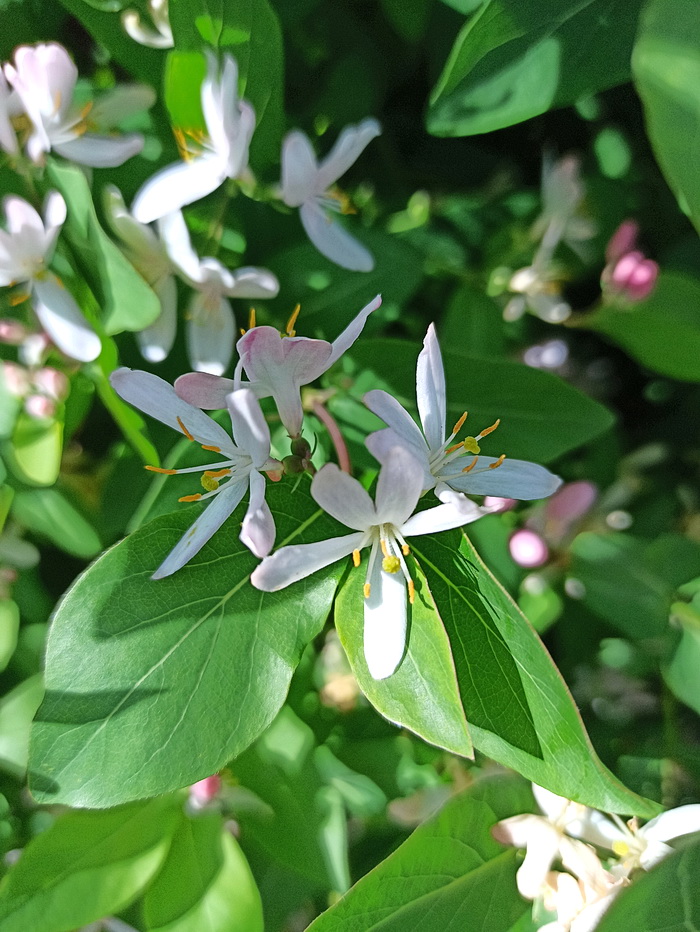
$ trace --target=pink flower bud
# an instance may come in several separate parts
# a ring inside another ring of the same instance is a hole
[[[545,507],[547,519],[569,523],[581,517],[591,508],[597,497],[597,487],[591,482],[583,480],[564,484],[548,501]]]
[[[612,236],[607,245],[605,254],[606,262],[610,264],[614,263],[635,248],[639,231],[639,227],[636,221],[630,219],[623,221]]]
[[[38,390],[55,399],[61,401],[67,396],[69,389],[69,382],[65,374],[51,367],[44,367],[33,374],[33,384]]]
[[[631,301],[640,301],[646,298],[654,289],[659,272],[659,265],[652,260],[645,258],[641,252],[635,251],[623,256],[615,266],[612,272],[611,281],[615,288]]]
[[[526,568],[536,568],[546,563],[549,557],[549,549],[541,536],[533,531],[526,529],[517,530],[509,539],[509,548],[512,559],[519,565]]]
[[[5,361],[2,364],[4,383],[9,393],[18,398],[23,398],[29,390],[30,386],[29,375],[28,371],[22,366],[12,362]]]
[[[487,495],[483,501],[483,505],[491,511],[491,513],[500,513],[511,510],[513,508],[517,505],[517,500],[513,499]]]
[[[27,330],[20,322],[10,319],[0,319],[0,343],[15,346],[20,345],[26,338],[27,334]]]
[[[55,414],[56,404],[54,400],[39,394],[32,394],[25,399],[24,408],[27,414],[36,419],[46,419],[50,418]]]
[[[221,788],[221,778],[217,775],[213,775],[209,777],[201,780],[190,786],[190,802],[193,807],[199,809],[203,808],[211,802],[217,795]]]

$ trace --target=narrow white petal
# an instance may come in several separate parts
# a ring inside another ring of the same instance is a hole
[[[525,461],[507,458],[499,467],[493,469],[487,468],[498,460],[492,457],[480,456],[476,466],[472,472],[463,474],[457,477],[443,480],[454,489],[469,494],[487,495],[524,500],[532,500],[546,497],[552,494],[561,486],[562,480],[540,465]],[[444,471],[452,469],[456,470],[458,461],[453,461]],[[468,465],[470,461],[466,456],[464,462]]]
[[[153,579],[160,579],[171,575],[185,565],[191,558],[197,554],[235,509],[245,493],[248,483],[244,477],[240,481],[227,483],[226,487],[214,497],[208,506],[184,535],[152,576]]]
[[[420,463],[409,450],[400,446],[391,451],[379,474],[375,499],[376,503],[377,523],[387,522],[402,527],[414,510],[423,487],[423,469]]]
[[[254,392],[247,388],[243,388],[233,392],[226,397],[226,402],[231,418],[234,438],[239,449],[250,455],[254,465],[257,469],[261,468],[270,456],[270,435],[269,428]]]
[[[421,352],[418,357],[416,377],[416,391],[419,414],[427,442],[431,450],[439,448],[445,440],[446,404],[446,390],[443,364],[434,324],[430,323]]]
[[[214,310],[204,307],[204,297],[200,294],[195,294],[191,303],[186,328],[186,339],[189,359],[194,369],[219,376],[226,370],[231,360],[235,339],[235,321],[230,304],[225,298],[221,298],[218,309]]]
[[[219,448],[226,455],[236,455],[238,451],[226,431],[201,410],[189,404],[178,397],[172,385],[151,373],[140,370],[121,368],[112,373],[110,381],[115,390],[125,400],[150,416],[173,428],[180,433],[184,433],[179,420],[198,443]]]
[[[321,254],[338,265],[349,270],[369,272],[374,268],[374,259],[370,252],[341,226],[332,214],[327,212],[313,198],[306,201],[300,208],[300,218],[308,237]]]
[[[628,837],[619,826],[601,812],[585,807],[582,813],[578,816],[569,820],[566,827],[567,833],[575,838],[579,838],[591,844],[612,850],[615,841],[627,841]]]
[[[293,131],[288,133],[283,142],[281,160],[282,177],[281,182],[281,196],[284,203],[291,207],[301,206],[314,193],[317,170],[316,158],[308,137],[300,131]]]
[[[363,400],[366,406],[392,429],[399,438],[413,449],[420,451],[427,461],[429,450],[425,439],[420,429],[411,416],[395,398],[385,391],[379,390],[372,390],[364,395]]]
[[[55,228],[57,232],[65,221],[67,214],[67,210],[65,201],[62,195],[56,191],[50,191],[44,200],[43,211],[44,222],[47,232]]]
[[[184,162],[174,163],[156,174],[143,185],[137,194],[132,206],[132,214],[139,222],[148,223],[198,200],[209,194],[221,185],[226,176],[226,165],[219,157],[206,155]]]
[[[273,298],[279,293],[279,282],[275,275],[267,269],[250,267],[240,267],[233,272],[233,288],[227,293],[231,296],[246,298]]]
[[[64,157],[79,164],[95,167],[117,167],[142,150],[144,142],[143,135],[136,133],[127,134],[120,136],[104,136],[87,133],[74,139],[54,145],[54,150]]]
[[[160,301],[161,313],[153,324],[145,328],[136,334],[141,353],[148,362],[158,363],[164,360],[168,355],[175,340],[177,324],[177,297],[175,279],[171,276],[166,276],[153,287]]]
[[[3,200],[3,206],[6,216],[6,225],[8,233],[14,237],[20,235],[32,235],[36,240],[44,237],[44,224],[41,217],[34,207],[21,197],[14,195],[8,195]]]
[[[402,534],[407,537],[439,532],[463,526],[476,520],[488,513],[474,503],[470,502],[471,507],[448,503],[441,504],[412,516],[400,528]]]
[[[369,143],[373,139],[381,133],[381,128],[378,122],[373,118],[369,118],[356,125],[346,127],[341,133],[332,149],[319,166],[316,183],[318,193],[325,191],[339,179],[354,163]]]
[[[384,679],[394,673],[403,658],[406,646],[407,612],[407,589],[405,579],[401,573],[390,574],[383,571],[381,567],[381,559],[376,559],[370,579],[370,596],[364,600],[364,624],[363,635],[365,659],[371,676],[376,680]]]
[[[191,284],[201,282],[202,274],[200,261],[191,244],[189,233],[182,211],[178,209],[170,211],[159,218],[157,224],[158,233],[168,257]]]
[[[525,859],[517,872],[517,887],[522,896],[528,899],[534,899],[541,893],[548,872],[559,848],[560,835],[554,827],[542,819],[536,823],[531,822]]]
[[[312,480],[311,493],[316,502],[328,513],[348,527],[364,531],[378,522],[375,508],[368,493],[357,480],[341,470],[337,465],[330,463],[323,466]]]
[[[423,490],[427,490],[435,486],[436,481],[430,470],[425,442],[421,434],[421,448],[409,443],[389,427],[372,433],[366,437],[365,444],[368,450],[382,465],[388,461],[394,448],[398,446],[405,446],[423,466]]]
[[[666,811],[648,822],[640,829],[639,834],[647,841],[660,841],[665,842],[687,834],[700,831],[700,804],[690,804]]]
[[[207,410],[219,410],[227,407],[226,397],[234,390],[235,386],[233,380],[201,372],[193,372],[184,374],[176,379],[174,386],[177,395],[190,405]]]
[[[251,575],[251,583],[260,590],[270,592],[277,591],[349,555],[359,547],[364,537],[363,533],[359,532],[309,544],[283,547],[270,556],[266,557]]]
[[[250,489],[250,498],[248,507],[243,521],[240,539],[251,551],[257,557],[262,558],[267,557],[274,545],[275,534],[276,530],[274,520],[268,505],[265,500],[266,483],[264,477],[254,469],[249,475]]]
[[[377,295],[364,307],[334,341],[331,345],[331,353],[326,363],[327,369],[344,354],[354,343],[359,337],[370,314],[379,308],[382,302],[381,295]]]
[[[494,825],[491,831],[494,838],[503,844],[507,844],[519,848],[526,848],[532,832],[532,826],[541,821],[543,817],[527,813],[508,818],[500,821]]]
[[[604,869],[598,856],[590,846],[578,840],[569,838],[565,835],[560,838],[560,857],[564,866],[578,878],[591,887],[597,887],[604,883],[607,873]]]
[[[552,823],[558,821],[564,813],[570,804],[570,800],[554,793],[544,787],[533,783],[532,788],[533,795],[540,809]]]
[[[101,351],[101,342],[84,317],[71,293],[52,275],[48,275],[40,281],[33,281],[33,289],[35,297],[34,308],[40,323],[56,346],[69,357],[86,363],[97,358]]]

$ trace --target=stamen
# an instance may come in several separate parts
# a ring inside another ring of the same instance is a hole
[[[195,493],[195,494],[184,496],[178,499],[179,502],[192,502],[200,500],[202,497],[202,493]]]
[[[230,467],[226,467],[215,471],[211,470],[207,470],[204,475],[212,479],[219,479],[225,476],[230,475],[231,471]]]
[[[288,321],[286,327],[286,334],[290,337],[294,337],[297,332],[293,329],[301,309],[301,306],[298,302]]]
[[[360,549],[355,549],[352,554],[353,564],[356,568],[360,566],[361,560]]]
[[[21,293],[16,293],[10,296],[9,303],[11,307],[15,307],[29,299],[30,294],[26,292],[19,292]]]
[[[214,452],[219,453],[221,452],[221,448],[217,446],[213,445],[201,445],[202,449],[206,451]],[[195,439],[190,437],[189,439]]]
[[[468,412],[465,411],[455,424],[452,432],[455,436],[459,432],[467,418]]]
[[[463,442],[463,446],[465,450],[473,454],[477,454],[480,453],[480,447],[475,437],[469,435]]]
[[[144,468],[149,471],[152,471],[156,473],[167,475],[173,475],[177,474],[177,469],[169,469],[147,465]]]
[[[446,450],[444,455],[448,455],[454,452],[458,449],[459,449],[464,445],[462,444],[464,443],[460,442],[453,445]]]
[[[469,473],[476,465],[478,460],[478,456],[475,456],[472,462],[466,467],[462,469],[462,473]]]
[[[491,433],[496,430],[500,423],[500,417],[491,426],[481,431],[479,435],[478,434],[479,439],[482,439]]]
[[[364,584],[363,591],[365,600],[366,599],[370,597],[370,595],[371,587],[369,581]]]
[[[390,556],[392,556],[391,555],[387,547],[386,542],[384,539],[380,539],[380,545],[382,552],[383,556],[386,558]]]
[[[401,548],[402,550],[403,555],[405,556],[409,555],[410,551],[410,546],[404,543]]]
[[[498,460],[493,463],[489,464],[489,469],[495,469],[502,465],[506,457],[506,454],[502,454],[498,459]]]
[[[256,324],[256,311],[254,307],[249,308],[249,329],[255,328]]]
[[[181,430],[188,440],[194,441],[194,437],[188,430],[179,416],[176,416],[176,419]]]
[[[409,603],[414,605],[415,595],[415,585],[413,580],[409,578],[408,585],[408,589]]]
[[[391,555],[385,556],[382,562],[382,570],[388,573],[393,574],[397,573],[401,567],[401,563],[398,557]]]

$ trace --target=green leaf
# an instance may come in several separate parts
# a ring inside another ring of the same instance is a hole
[[[0,366],[0,438],[4,439],[12,435],[17,416],[21,406],[21,401],[8,390],[4,373],[4,366]]]
[[[548,462],[600,435],[613,424],[613,415],[602,406],[552,374],[515,362],[498,358],[474,356],[452,347],[442,350],[446,374],[448,431],[466,409],[469,413],[469,424],[473,433],[501,418],[499,430],[484,443],[484,453]],[[373,339],[356,343],[348,353],[359,367],[373,370],[379,381],[377,387],[385,387],[410,411],[415,411],[415,364],[419,349],[415,344],[393,339]],[[390,367],[385,363],[389,358],[393,362]]]
[[[103,324],[108,335],[128,330],[140,330],[154,322],[160,313],[160,303],[154,292],[105,233],[98,222],[86,176],[77,166],[50,160],[47,169],[47,176],[65,198],[68,212],[64,230],[72,246],[74,260],[93,291],[104,314]]]
[[[2,598],[0,602],[0,672],[6,668],[16,648],[20,617],[19,607],[12,599]]]
[[[258,561],[237,539],[242,507],[184,568],[165,580],[151,581],[151,574],[194,520],[198,508],[183,507],[179,512],[157,518],[106,553],[81,576],[59,604],[49,635],[46,660],[47,696],[34,724],[31,761],[33,792],[38,799],[99,808],[190,784],[215,772],[254,741],[279,712],[303,648],[323,627],[342,566],[332,567],[278,593],[263,594],[249,586],[248,577]],[[279,544],[331,537],[337,525],[312,502],[305,482],[293,492],[288,481],[268,488],[268,502],[277,519]]]
[[[12,507],[14,517],[32,532],[48,538],[54,544],[68,553],[83,559],[90,559],[101,551],[102,545],[94,529],[66,498],[57,489],[36,489],[27,491],[20,491],[15,496]]]
[[[570,104],[580,98],[627,81],[630,75],[630,57],[642,0],[629,0],[622,6],[615,0],[540,0],[535,4],[512,0],[490,0],[467,22],[459,34],[430,100],[427,121],[429,133],[441,136],[460,136],[488,132],[526,120],[554,108]]]
[[[446,804],[437,816],[424,823],[391,855],[361,880],[334,906],[315,920],[309,928],[310,932],[380,932],[403,932],[407,930],[463,929],[506,932],[529,907],[518,894],[515,884],[516,857],[514,850],[506,851],[491,838],[490,829],[497,819],[489,806],[462,793]]]
[[[596,928],[596,932],[689,932],[700,927],[700,887],[697,882],[700,871],[700,839],[669,856],[647,873],[641,873],[630,886],[622,890],[605,913]]]
[[[146,928],[152,932],[219,932],[263,932],[262,904],[250,868],[237,842],[222,825],[219,813],[204,813],[189,819],[183,819],[173,838],[165,863],[144,897]]]
[[[671,661],[663,671],[664,679],[671,690],[680,700],[700,714],[700,684],[697,673],[700,668],[700,613],[696,613],[695,619],[687,619],[682,622],[682,632],[681,639],[674,652]]]
[[[25,849],[19,862],[10,872],[0,890],[0,923],[4,932],[26,932],[30,929],[42,932],[66,932],[118,911],[134,899],[161,865],[169,847],[170,836],[177,821],[181,800],[172,797],[102,812],[71,812],[58,819],[53,826],[34,839]]]
[[[63,444],[63,424],[61,419],[55,418],[38,421],[22,411],[17,418],[11,442],[7,446],[7,462],[11,469],[22,481],[32,485],[46,486],[53,485],[59,475]]]
[[[700,169],[695,158],[689,156],[695,149],[700,126],[700,11],[695,0],[650,0],[645,7],[632,57],[632,65],[636,87],[644,106],[647,129],[655,154],[669,184],[700,232]]]
[[[695,278],[676,272],[662,272],[651,295],[645,300],[628,308],[605,307],[582,319],[582,324],[608,337],[625,349],[630,355],[644,365],[664,375],[681,380],[696,382],[700,381],[700,282]]]
[[[20,683],[0,700],[0,768],[19,779],[23,779],[27,769],[30,725],[44,694],[43,678],[39,673]]]

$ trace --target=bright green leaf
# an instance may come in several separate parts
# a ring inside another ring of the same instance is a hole
[[[97,555],[102,549],[101,543],[94,529],[66,498],[57,489],[36,489],[17,493],[12,506],[14,517],[32,532],[47,538],[58,547],[73,555],[82,559],[89,559]]]
[[[18,685],[4,696],[0,702],[0,768],[18,778],[23,780],[27,768],[30,725],[44,694],[43,679],[40,674],[36,674]]]
[[[0,602],[0,671],[5,669],[14,652],[17,642],[20,618],[19,607],[12,599],[2,598]]]
[[[17,419],[8,452],[8,464],[21,480],[32,485],[46,486],[53,485],[59,475],[63,444],[63,420],[56,419],[38,420],[21,411]]]

